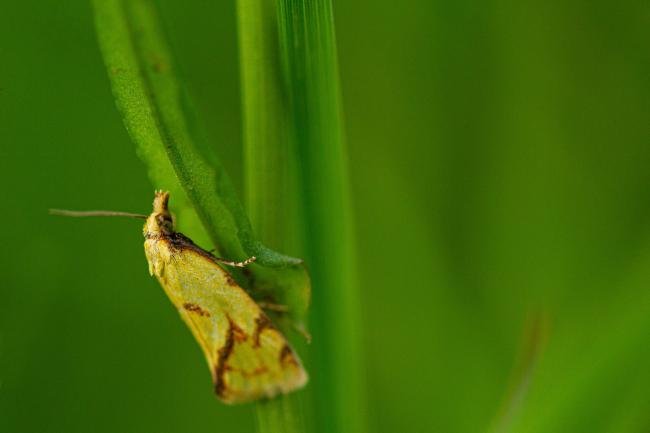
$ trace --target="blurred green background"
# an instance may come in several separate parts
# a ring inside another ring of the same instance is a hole
[[[451,2],[416,0],[404,3],[381,1],[334,1],[358,246],[368,395],[367,415],[371,432],[650,432],[650,3],[597,1]],[[215,400],[202,354],[155,281],[147,275],[139,222],[128,220],[69,220],[47,216],[47,207],[148,212],[153,190],[117,113],[95,39],[89,3],[87,1],[3,2],[0,15],[0,180],[3,186],[0,272],[0,432],[251,432],[255,427],[252,406],[226,407]],[[239,81],[234,2],[159,1],[168,32],[188,84],[226,167],[242,192]]]

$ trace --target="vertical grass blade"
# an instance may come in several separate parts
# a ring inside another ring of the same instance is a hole
[[[361,352],[361,326],[359,314],[359,302],[355,271],[353,229],[341,113],[340,90],[331,0],[278,0],[280,38],[283,70],[291,105],[291,115],[298,143],[300,165],[303,176],[303,194],[307,220],[310,224],[307,255],[311,264],[314,292],[313,324],[315,365],[320,374],[314,374],[316,426],[320,432],[365,432],[364,385]]]
[[[297,255],[304,253],[303,222],[299,193],[301,182],[297,164],[298,156],[279,65],[279,48],[277,40],[277,21],[274,0],[237,0],[242,89],[243,123],[246,198],[248,213],[261,238],[269,245]],[[305,431],[303,414],[298,396],[290,395],[266,402],[259,403],[256,408],[259,432],[264,433],[297,433]]]
[[[365,432],[358,301],[355,281],[353,239],[342,128],[337,62],[330,1],[238,0],[238,9],[243,93],[245,151],[248,205],[255,226],[261,228],[261,237],[273,247],[308,256],[315,289],[312,326],[314,341],[311,348],[311,394],[315,418],[312,430],[322,432]],[[284,414],[297,411],[296,405],[277,402],[258,408],[260,432],[288,431],[283,424],[274,422]]]

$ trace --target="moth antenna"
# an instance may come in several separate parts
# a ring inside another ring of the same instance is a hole
[[[59,209],[49,209],[49,214],[54,215],[73,217],[125,217],[143,219],[147,220],[148,216],[146,215],[126,212],[114,211],[97,210],[87,211],[78,211]]]

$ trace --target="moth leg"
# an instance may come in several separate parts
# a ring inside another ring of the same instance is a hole
[[[284,313],[288,312],[289,311],[289,307],[287,305],[272,303],[264,301],[260,301],[256,303],[262,308],[262,309],[275,312]]]
[[[310,344],[312,340],[312,336],[311,335],[302,324],[297,324],[292,322],[291,325],[293,329],[297,332],[305,339],[308,344]]]
[[[257,259],[253,256],[241,262],[237,262],[217,257],[214,257],[214,260],[225,265],[236,267],[244,267],[253,262]]]

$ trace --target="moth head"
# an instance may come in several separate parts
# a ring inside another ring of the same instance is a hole
[[[153,210],[150,216],[148,217],[143,230],[145,237],[154,236],[160,234],[171,234],[173,231],[174,225],[172,216],[168,208],[169,192],[163,191],[156,191],[153,203]]]

